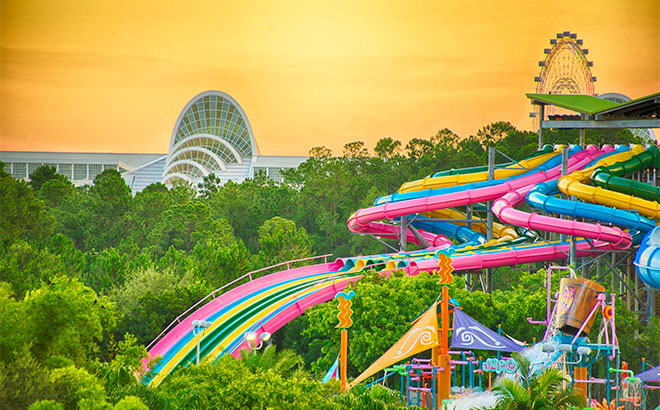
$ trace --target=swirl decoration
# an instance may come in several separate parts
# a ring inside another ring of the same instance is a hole
[[[493,338],[485,332],[480,328],[476,326],[470,326],[466,327],[461,327],[455,330],[455,335],[459,337],[463,345],[481,344],[480,345],[489,347],[495,349],[502,349],[507,348],[502,343]]]
[[[396,359],[405,357],[416,345],[431,346],[435,345],[433,335],[436,330],[434,327],[429,325],[423,328],[417,328],[412,330],[402,342],[394,357],[392,358]]]
[[[489,358],[483,362],[481,367],[483,372],[495,372],[498,374],[505,372],[509,374],[515,373],[517,366],[515,360],[511,358],[505,359]]]

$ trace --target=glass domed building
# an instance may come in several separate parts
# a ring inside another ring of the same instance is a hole
[[[137,153],[96,153],[22,152],[0,151],[0,158],[5,164],[5,170],[18,179],[29,179],[29,175],[42,165],[50,165],[77,185],[92,184],[95,176],[107,169],[115,169],[120,172],[133,192],[139,192],[150,184],[160,182],[171,185],[177,182],[188,183],[196,187],[207,176],[213,173],[223,184],[231,180],[239,183],[248,178],[254,177],[257,172],[263,172],[271,179],[282,181],[282,169],[295,168],[309,157],[302,156],[261,156],[246,114],[237,101],[224,92],[211,90],[200,93],[186,104],[176,121],[171,135],[168,153],[141,154]]]
[[[237,176],[244,174],[243,179],[249,175],[248,171],[251,162],[258,154],[258,148],[247,116],[238,103],[228,94],[218,91],[205,91],[188,102],[177,119],[171,137],[168,155],[163,173],[163,182],[168,185],[177,180],[182,180],[196,185],[211,173],[231,179],[231,176]]]
[[[280,156],[261,156],[247,116],[237,101],[224,92],[211,90],[200,93],[188,102],[177,119],[171,136],[169,150],[162,174],[162,182],[169,186],[178,180],[197,186],[207,175],[214,174],[224,183],[231,181],[240,182],[249,177],[253,177],[257,171],[262,170],[273,179],[281,179],[280,173],[282,168],[295,168],[308,157]]]

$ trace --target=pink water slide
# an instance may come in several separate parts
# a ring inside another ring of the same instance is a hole
[[[369,208],[356,211],[349,219],[347,223],[350,230],[357,233],[369,233],[383,228],[372,225],[378,220],[395,218],[408,215],[429,212],[436,210],[467,205],[482,202],[493,201],[508,193],[524,187],[533,187],[535,184],[557,178],[561,175],[561,166],[559,165],[548,171],[540,171],[528,176],[507,180],[499,185],[437,195],[433,195],[429,190],[429,195],[419,198],[404,201],[387,203]],[[581,168],[599,156],[612,151],[613,147],[608,145],[600,149],[591,145],[569,158],[568,165],[569,172]]]
[[[245,297],[258,292],[269,286],[274,285],[289,280],[303,277],[323,272],[333,272],[338,271],[343,267],[344,261],[338,258],[335,262],[324,264],[307,266],[284,271],[258,278],[217,296],[183,319],[163,336],[149,351],[150,357],[154,358],[159,355],[163,356],[175,346],[177,342],[190,332],[192,328],[192,322],[195,320],[206,320],[221,309]]]

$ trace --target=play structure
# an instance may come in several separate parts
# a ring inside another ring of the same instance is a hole
[[[645,391],[660,388],[653,383],[660,382],[660,366],[644,372],[636,377],[621,360],[615,326],[615,294],[606,294],[602,286],[588,279],[577,277],[572,268],[555,266],[548,269],[547,282],[547,317],[542,321],[527,320],[532,324],[547,325],[543,340],[528,346],[502,334],[486,328],[462,310],[457,300],[450,299],[446,286],[437,301],[413,322],[409,331],[376,361],[353,381],[353,385],[360,383],[383,371],[383,376],[368,384],[385,383],[389,378],[398,376],[402,399],[406,404],[429,408],[452,408],[452,404],[462,400],[473,400],[492,388],[494,377],[518,377],[517,362],[501,353],[522,352],[530,361],[533,372],[539,373],[548,368],[559,368],[571,376],[571,385],[585,397],[586,403],[603,402],[593,398],[591,385],[603,384],[605,393],[604,402],[635,408],[643,408],[645,403]],[[553,271],[555,278],[566,272],[566,277],[561,278],[559,291],[551,298]],[[605,367],[605,377],[597,378],[592,375],[593,365],[599,362]],[[597,316],[601,317],[600,330],[591,342],[589,336]],[[474,350],[497,352],[497,356],[487,358],[477,357]],[[431,358],[412,357],[432,348]],[[449,329],[453,330],[449,344]],[[487,388],[483,382],[487,373]],[[443,323],[438,325],[438,315]]]
[[[206,357],[215,358],[225,354],[240,356],[240,351],[250,347],[246,334],[255,335],[263,340],[312,306],[331,300],[351,282],[359,280],[365,270],[376,270],[385,276],[397,269],[413,276],[423,271],[438,273],[447,284],[451,277],[444,268],[451,264],[454,274],[464,274],[470,287],[490,291],[493,272],[498,267],[557,260],[582,272],[579,276],[597,281],[610,272],[613,285],[624,295],[629,308],[653,314],[660,282],[660,230],[656,226],[660,216],[658,189],[660,154],[657,146],[606,146],[547,146],[524,160],[495,165],[495,150],[490,148],[488,167],[439,172],[423,179],[406,183],[394,194],[376,199],[374,206],[356,211],[346,223],[355,234],[369,235],[378,240],[393,239],[398,246],[393,253],[331,260],[326,255],[308,260],[312,265],[292,268],[293,261],[276,266],[279,272],[257,277],[260,272],[252,272],[213,292],[178,317],[148,347],[150,357],[162,357],[145,383],[157,385],[178,366],[186,366]],[[590,348],[590,355],[610,356],[615,369],[619,366],[614,332],[607,333],[609,350],[588,343],[582,334],[590,333],[590,323],[568,320],[558,325],[559,333],[544,341],[559,346],[571,344],[572,352],[558,350],[545,356],[554,357],[559,354],[583,367],[577,347]],[[583,308],[594,315],[613,303],[597,286],[585,292],[595,296],[599,308]],[[475,358],[462,350],[459,367],[476,366]],[[581,284],[570,282],[562,288],[581,289]],[[410,363],[423,373],[424,362]],[[588,384],[587,376],[580,373],[576,379]],[[537,212],[524,211],[523,203],[533,207]],[[549,307],[546,325],[554,321]],[[193,326],[193,322],[207,325],[203,330]],[[562,331],[577,331],[571,338]],[[467,383],[461,388],[472,389],[476,385]]]

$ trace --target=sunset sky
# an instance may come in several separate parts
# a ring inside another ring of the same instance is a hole
[[[0,150],[103,152],[167,152],[174,122],[188,100],[206,89],[224,90],[238,101],[246,112],[263,155],[306,155],[312,146],[326,145],[340,155],[343,144],[361,139],[371,149],[380,138],[389,136],[406,142],[413,137],[427,138],[446,127],[466,137],[490,122],[508,120],[521,129],[531,129],[530,106],[524,94],[535,90],[533,79],[551,38],[561,31],[577,32],[594,63],[597,93],[619,92],[634,98],[660,91],[660,6],[658,0],[510,1],[318,1],[126,0],[1,0]]]

